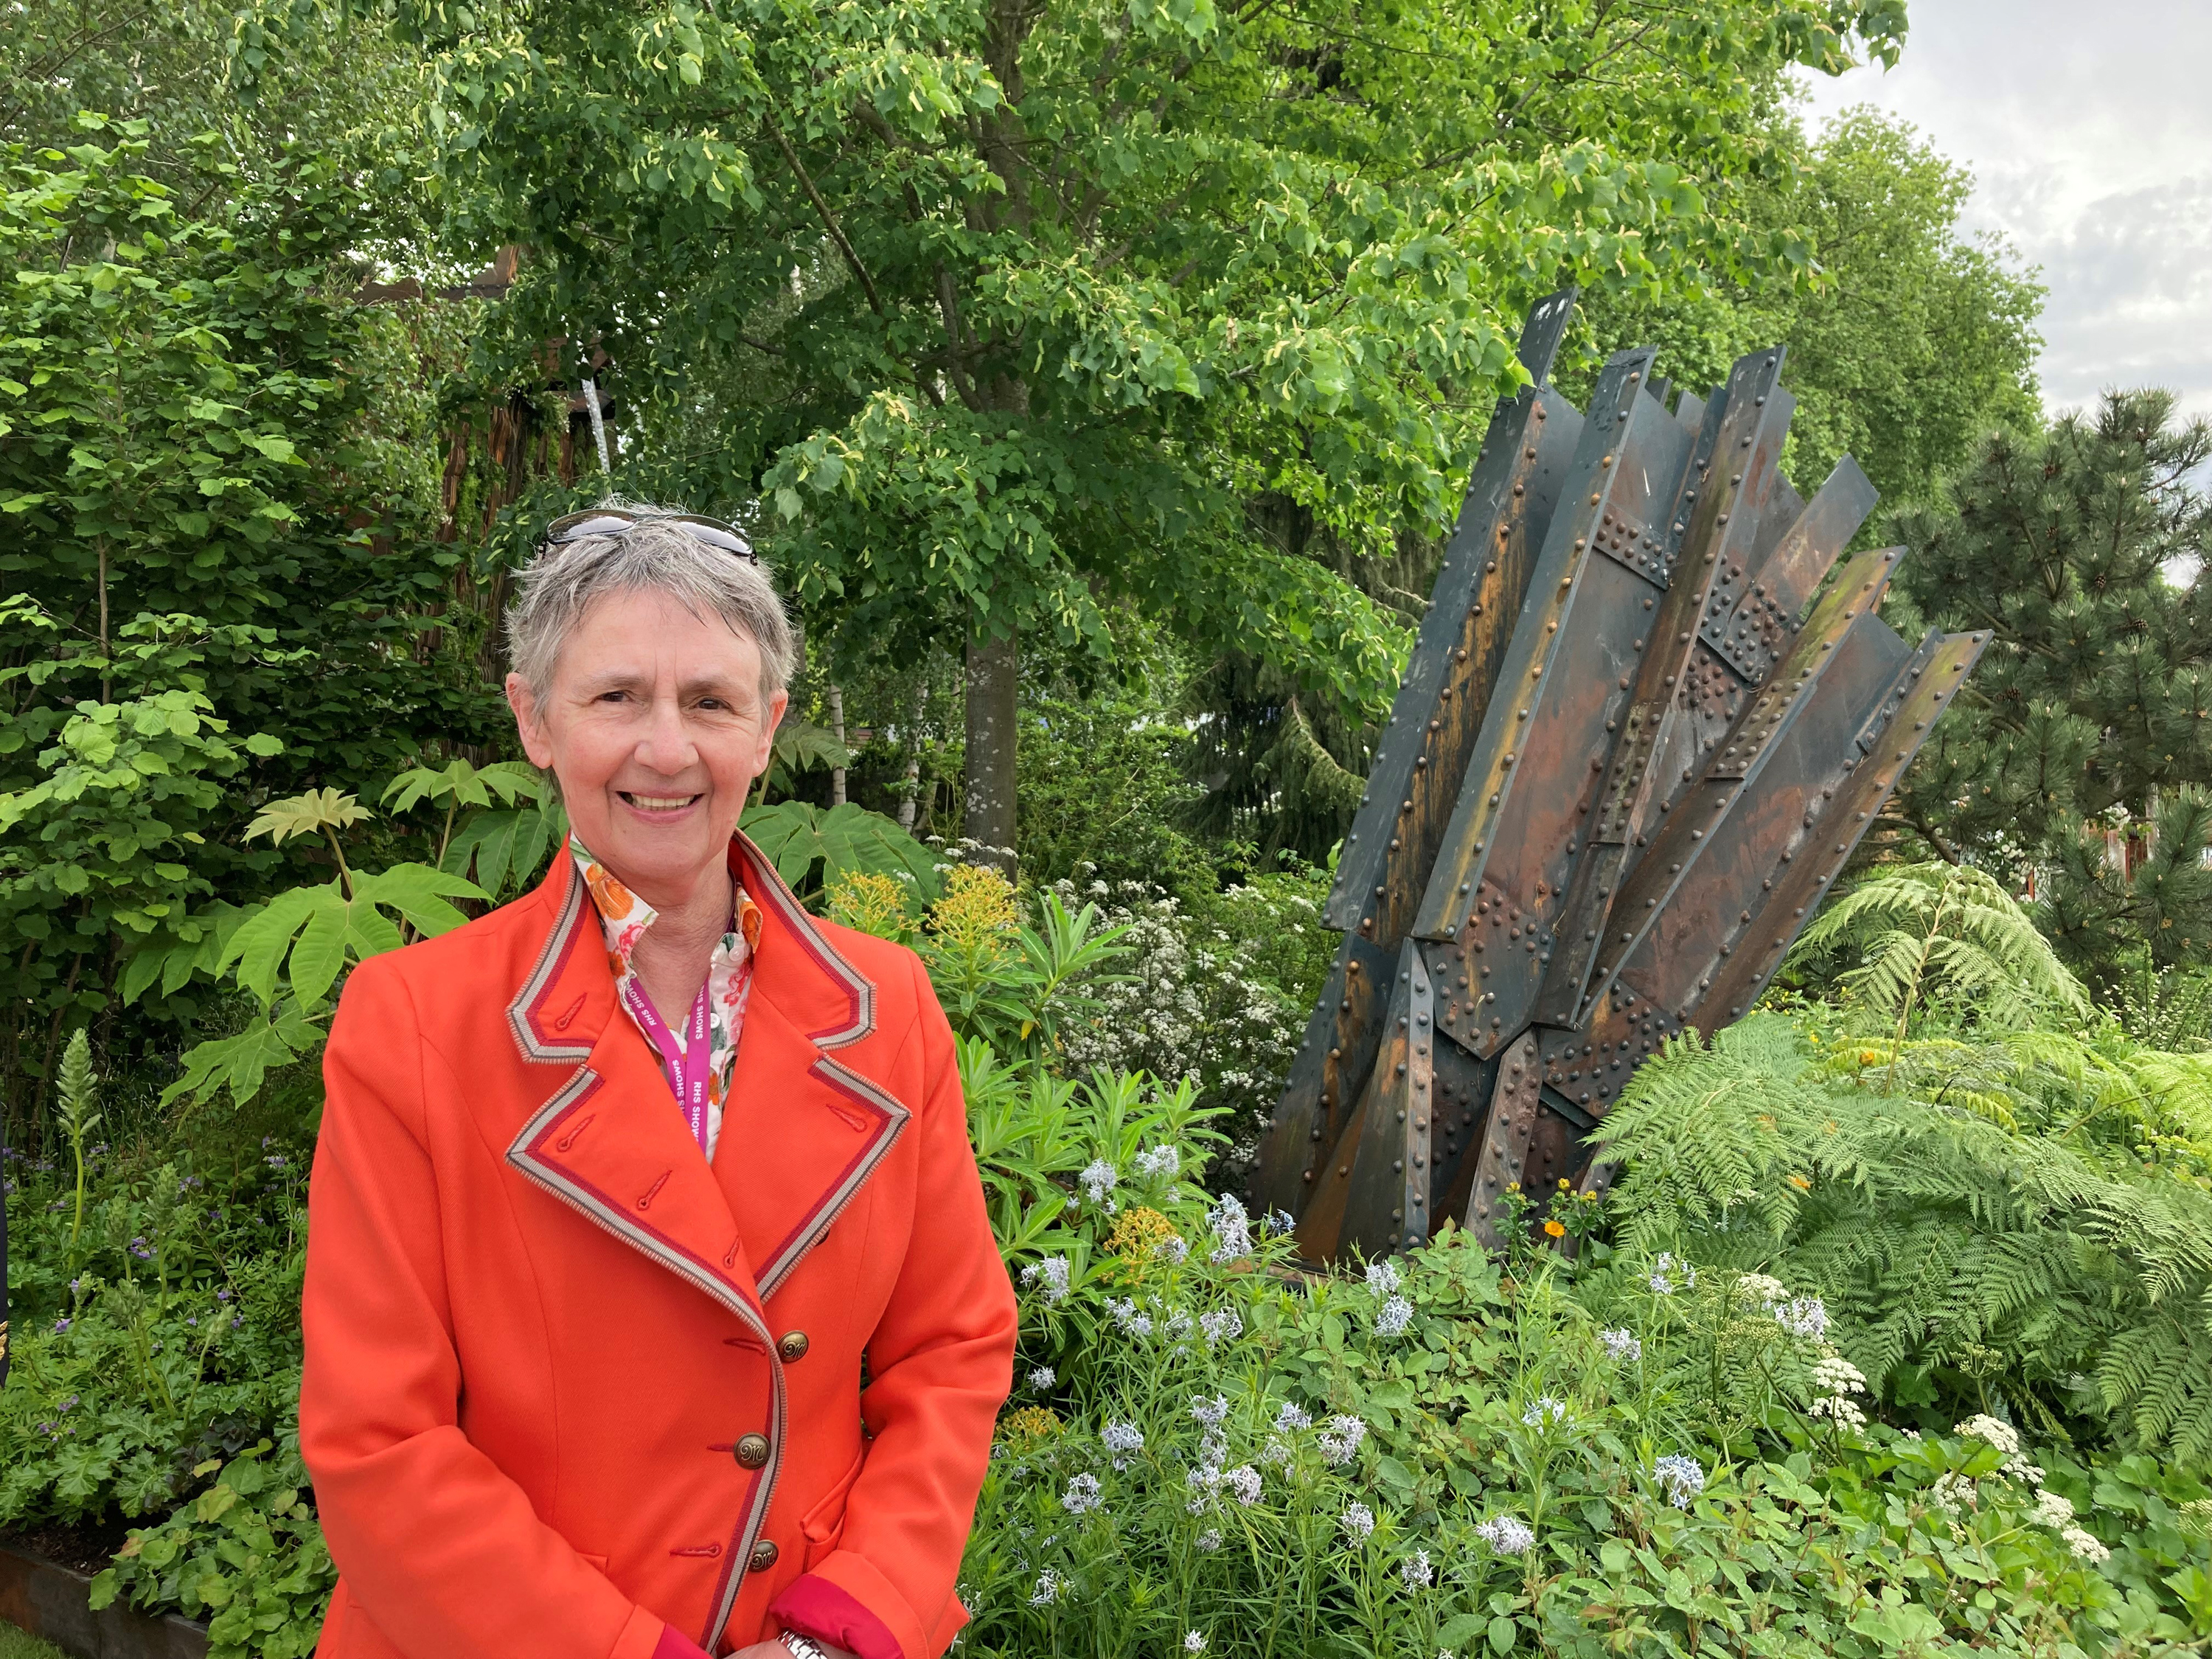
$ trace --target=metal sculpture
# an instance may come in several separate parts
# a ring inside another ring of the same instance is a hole
[[[1567,290],[1534,307],[1519,348],[1532,384],[1497,406],[1323,915],[1346,937],[1261,1150],[1254,1198],[1267,1211],[1289,1212],[1309,1261],[1418,1247],[1450,1217],[1496,1243],[1511,1186],[1603,1185],[1588,1140],[1642,1061],[1685,1029],[1709,1036],[1753,1006],[1986,643],[1986,634],[1940,635],[1910,648],[1875,613],[1900,549],[1862,554],[1822,584],[1878,498],[1848,458],[1808,504],[1782,476],[1779,461],[1795,400],[1780,385],[1781,348],[1746,356],[1707,399],[1683,392],[1671,410],[1648,347],[1613,356],[1581,413],[1547,384],[1574,298]]]

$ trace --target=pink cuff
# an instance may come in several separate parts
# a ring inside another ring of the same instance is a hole
[[[704,1650],[677,1632],[672,1626],[665,1626],[658,1643],[653,1651],[652,1659],[709,1659]]]
[[[781,1626],[857,1655],[860,1659],[904,1659],[900,1645],[887,1626],[869,1609],[844,1589],[817,1574],[807,1574],[793,1582],[772,1602],[768,1613]]]

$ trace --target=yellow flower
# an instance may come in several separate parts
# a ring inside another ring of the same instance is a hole
[[[829,917],[834,921],[881,938],[897,938],[907,921],[907,889],[894,877],[854,868],[842,872],[829,884],[826,896]]]
[[[1135,1206],[1122,1212],[1115,1220],[1104,1246],[1108,1253],[1118,1257],[1129,1267],[1138,1267],[1154,1260],[1161,1250],[1180,1238],[1172,1223],[1164,1213],[1147,1206]]]
[[[1518,1193],[1521,1189],[1520,1184],[1517,1181],[1508,1183],[1507,1189],[1508,1193]]]
[[[1793,1173],[1788,1177],[1789,1182],[1802,1190],[1809,1190],[1812,1182],[1808,1176],[1802,1173]]]
[[[991,949],[1005,945],[1018,929],[1019,921],[1014,887],[1001,873],[987,866],[962,864],[947,871],[944,894],[930,908],[930,927],[945,943],[964,949]]]
[[[1062,1426],[1061,1419],[1048,1407],[1031,1405],[1020,1407],[1009,1413],[1000,1419],[998,1426],[1000,1437],[1011,1443],[1025,1443],[1044,1440],[1056,1434]]]
[[[1857,1054],[1858,1063],[1863,1066],[1873,1066],[1881,1062],[1882,1057],[1879,1052],[1872,1049],[1861,1049]]]
[[[1547,1219],[1543,1224],[1543,1231],[1548,1236],[1555,1239],[1562,1237],[1565,1235],[1566,1228],[1557,1219]]]

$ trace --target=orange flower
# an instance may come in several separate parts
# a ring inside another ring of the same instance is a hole
[[[635,901],[630,892],[600,866],[595,863],[587,866],[586,872],[586,884],[603,915],[614,918],[626,916],[634,907]]]
[[[1549,1237],[1556,1239],[1565,1236],[1566,1231],[1562,1223],[1555,1219],[1549,1219],[1544,1224],[1543,1230]]]

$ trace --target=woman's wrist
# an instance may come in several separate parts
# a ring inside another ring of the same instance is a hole
[[[847,1650],[831,1647],[802,1632],[785,1629],[779,1638],[781,1644],[797,1659],[854,1659]]]

